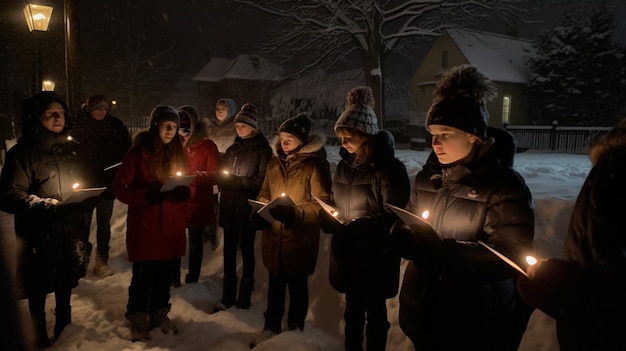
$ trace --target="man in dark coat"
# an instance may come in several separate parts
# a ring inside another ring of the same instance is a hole
[[[89,167],[90,183],[94,186],[108,188],[101,196],[96,208],[96,218],[97,226],[96,237],[97,247],[94,274],[100,278],[112,275],[114,271],[108,266],[109,244],[111,236],[110,222],[115,198],[111,188],[112,183],[119,165],[130,146],[131,140],[129,132],[123,122],[110,114],[108,101],[103,95],[92,95],[87,100],[77,117],[72,132],[72,136],[79,144],[85,160],[85,164]],[[90,225],[93,213],[87,213],[85,220]]]
[[[93,210],[95,202],[91,200],[72,204],[63,202],[71,196],[76,180],[82,179],[81,164],[75,143],[68,139],[69,130],[67,105],[54,92],[41,92],[27,99],[22,106],[22,136],[7,155],[7,161],[0,176],[0,208],[4,211],[15,215],[15,229],[20,249],[18,253],[17,276],[21,289],[19,295],[28,299],[30,315],[35,327],[37,347],[50,346],[46,324],[45,307],[46,295],[54,291],[56,300],[54,338],[58,338],[67,324],[71,323],[71,311],[70,300],[72,288],[76,287],[80,278],[84,276],[89,257],[90,247],[83,234],[87,229],[83,220],[85,213]]]

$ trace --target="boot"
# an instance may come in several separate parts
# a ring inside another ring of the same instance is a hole
[[[255,347],[259,344],[281,333],[281,319],[271,315],[265,311],[264,316],[265,321],[263,330],[253,338],[249,345],[251,349]]]
[[[232,277],[234,278],[229,277],[225,277],[223,283],[223,295],[221,301],[214,307],[213,312],[214,313],[225,310],[231,307],[235,304],[236,300],[237,284],[237,276]]]
[[[67,325],[71,323],[71,306],[67,306],[62,308],[57,307],[55,310],[56,319],[54,329],[54,340],[57,340]]]
[[[388,332],[391,324],[387,321],[379,321],[375,323],[368,322],[366,326],[366,351],[384,351],[386,347]]]
[[[94,269],[94,275],[99,278],[103,278],[114,275],[114,271],[108,266],[108,256],[106,256],[96,255],[96,257]]]
[[[264,329],[258,334],[257,334],[249,344],[249,348],[252,349],[261,343],[272,338],[273,337],[280,334],[275,332],[270,329]]]
[[[251,296],[254,286],[254,279],[250,278],[244,278],[241,280],[238,298],[236,307],[240,309],[249,309],[251,305]]]
[[[51,346],[51,341],[48,336],[48,334],[46,322],[45,313],[41,313],[36,315],[31,314],[31,318],[33,322],[34,326],[34,333],[35,331],[34,339],[36,347],[40,349],[44,349]]]
[[[163,333],[168,334],[171,330],[175,334],[179,333],[176,324],[167,316],[171,308],[171,304],[169,304],[165,307],[150,311],[149,317],[149,321],[150,329],[156,328],[160,328]]]
[[[149,316],[147,312],[131,313],[127,312],[124,317],[129,321],[129,325],[131,330],[131,342],[142,341],[146,341],[151,339],[149,332]]]

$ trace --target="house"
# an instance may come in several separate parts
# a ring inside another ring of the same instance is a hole
[[[490,117],[489,124],[498,127],[510,124],[532,124],[532,102],[527,84],[530,78],[530,71],[526,60],[536,54],[531,41],[492,33],[455,29],[448,29],[436,40],[415,73],[409,86],[409,97],[416,108],[416,117],[413,123],[417,123],[423,126],[426,114],[432,102],[432,94],[437,82],[441,76],[448,68],[463,64],[471,64],[490,77],[497,87],[498,94],[495,99],[487,103],[487,107]]]
[[[201,116],[213,115],[216,101],[225,97],[234,99],[239,107],[245,103],[252,103],[258,108],[260,121],[269,116],[271,111],[269,102],[271,98],[271,92],[283,78],[284,73],[281,67],[257,55],[242,54],[232,58],[222,58],[216,57],[210,58],[206,64],[193,78],[197,85],[198,96],[201,101],[198,105]]]

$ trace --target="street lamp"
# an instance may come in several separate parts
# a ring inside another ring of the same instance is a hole
[[[33,4],[27,4],[23,11],[30,32],[43,32],[48,31],[49,24],[53,8],[49,6]],[[37,91],[43,87],[42,61],[41,48],[40,49],[41,44],[38,36],[36,46],[37,68],[32,74],[37,76],[34,79],[34,90]]]
[[[43,80],[42,85],[42,91],[54,91],[55,86],[55,82],[50,80]]]

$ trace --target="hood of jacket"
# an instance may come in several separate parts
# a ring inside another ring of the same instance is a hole
[[[372,164],[372,163],[376,164],[386,160],[394,159],[395,155],[395,140],[392,133],[386,130],[380,129],[376,134],[372,135],[370,141],[373,145],[373,151],[372,156],[369,163]],[[345,148],[341,147],[340,150],[340,154],[341,158],[349,164],[351,164],[351,155]]]
[[[209,120],[205,118],[202,118],[198,120],[184,144],[184,147],[188,147],[199,142],[209,139],[209,134],[208,130]]]

